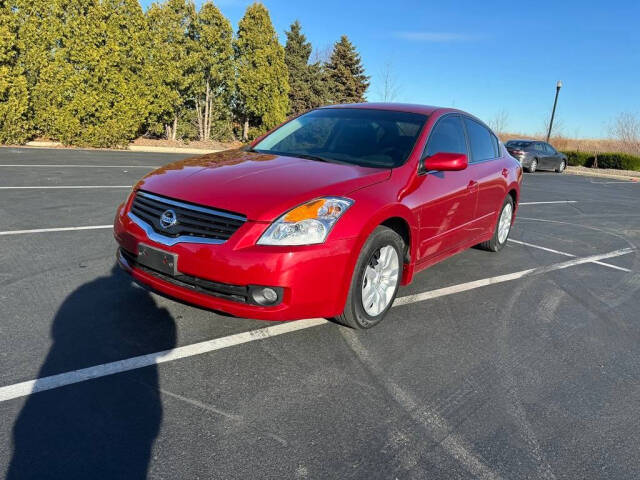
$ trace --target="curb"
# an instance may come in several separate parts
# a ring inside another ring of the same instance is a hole
[[[25,146],[36,147],[58,147],[62,146],[62,143],[58,142],[42,141],[30,141],[25,144]]]
[[[134,145],[130,145],[127,150],[136,152],[161,153],[176,153],[199,154],[215,153],[221,151],[225,149],[206,149],[190,148],[168,147],[144,146]]]
[[[134,145],[130,145],[125,149],[121,149],[99,148],[93,149],[66,147],[60,142],[42,141],[31,141],[21,145],[1,145],[5,147],[22,148],[26,147],[31,148],[50,148],[75,150],[104,151],[104,150],[122,152],[129,151],[136,152],[159,153],[199,154],[215,153],[226,149],[216,149],[169,147],[154,146]]]
[[[640,177],[637,177],[625,175],[619,175],[606,173],[586,171],[582,170],[574,170],[569,167],[565,171],[566,174],[577,175],[581,176],[594,177],[607,178],[611,179],[626,180],[632,182],[640,182]]]

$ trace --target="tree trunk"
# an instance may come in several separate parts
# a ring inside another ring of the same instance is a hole
[[[203,117],[202,108],[202,104],[201,99],[197,98],[196,101],[196,108],[198,127],[198,131],[199,139],[203,141],[205,134],[205,122]]]
[[[248,117],[246,117],[244,122],[243,129],[243,137],[242,135],[243,141],[249,140],[248,139],[249,121]]]
[[[178,115],[174,116],[172,133],[171,140],[176,141],[177,130],[178,120]]]
[[[210,85],[207,80],[206,87],[205,101],[204,124],[204,136],[203,140],[208,141],[210,137],[211,121],[211,96]]]

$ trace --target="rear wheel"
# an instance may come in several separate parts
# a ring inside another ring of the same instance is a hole
[[[502,249],[506,243],[509,235],[513,218],[514,204],[513,199],[511,195],[507,195],[499,215],[495,228],[494,233],[491,239],[480,244],[481,248],[491,251],[496,252]]]
[[[560,163],[558,167],[555,169],[556,173],[561,173],[565,170],[566,166],[566,162],[563,158]]]
[[[528,172],[533,173],[536,171],[538,165],[538,161],[537,159],[533,159],[528,169]]]
[[[397,293],[402,275],[404,243],[401,237],[394,231],[387,227],[379,226],[373,232],[361,250],[354,272],[344,311],[336,320],[344,325],[357,329],[371,328],[382,320],[392,305]]]

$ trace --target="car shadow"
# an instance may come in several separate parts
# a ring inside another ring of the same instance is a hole
[[[121,478],[134,479],[146,478],[153,445],[161,426],[163,410],[158,391],[158,372],[156,365],[33,394],[28,397],[13,427],[13,455],[7,474],[8,479],[54,478],[77,479]],[[176,343],[176,324],[166,308],[159,308],[146,290],[133,287],[129,278],[114,265],[109,275],[82,285],[67,297],[55,315],[51,331],[53,344],[39,372],[38,378],[173,348]]]

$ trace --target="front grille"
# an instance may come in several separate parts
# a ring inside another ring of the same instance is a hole
[[[156,232],[164,236],[176,238],[182,236],[211,239],[225,241],[241,226],[245,223],[246,217],[240,214],[195,205],[179,201],[138,190],[132,204],[131,212],[149,225]],[[178,222],[171,226],[162,226],[161,217],[168,210],[172,210]]]

